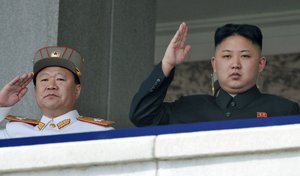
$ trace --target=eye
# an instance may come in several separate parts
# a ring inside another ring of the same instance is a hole
[[[63,78],[58,78],[55,80],[60,81],[65,81],[65,79]]]
[[[39,81],[41,82],[45,82],[49,80],[46,78],[44,78]]]
[[[242,55],[241,58],[246,58],[244,59],[250,58],[250,55]]]
[[[226,59],[230,59],[231,57],[231,55],[223,55],[222,58]]]

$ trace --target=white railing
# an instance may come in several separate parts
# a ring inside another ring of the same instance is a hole
[[[72,141],[68,142],[28,145],[5,147],[0,148],[0,175],[78,175],[88,175],[92,176],[96,175],[139,176],[213,176],[251,176],[255,175],[266,176],[300,176],[300,124],[283,124],[285,125],[258,127],[252,127],[232,129],[188,132],[183,133],[151,135],[143,136],[81,141]]]

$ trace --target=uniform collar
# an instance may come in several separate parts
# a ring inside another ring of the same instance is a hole
[[[225,91],[221,88],[218,93],[216,97],[216,101],[219,106],[220,107],[224,110],[226,110],[227,106],[232,99],[233,97],[230,95]]]
[[[54,118],[50,118],[44,115],[42,117],[40,121],[39,125],[37,125],[37,128],[40,130],[42,130],[46,128],[59,129],[60,129],[78,120],[76,119],[79,115],[78,111],[77,110],[73,110]]]
[[[219,93],[216,98],[216,101],[219,106],[223,109],[227,109],[228,104],[232,101],[235,101],[236,105],[239,109],[241,109],[248,105],[251,102],[260,96],[261,94],[259,90],[256,86],[254,86],[245,92],[238,94],[234,97],[233,97],[227,93],[227,92],[222,89],[220,89]]]

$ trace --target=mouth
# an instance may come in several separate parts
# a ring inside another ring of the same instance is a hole
[[[228,76],[232,79],[235,80],[236,80],[240,79],[241,75],[240,73],[233,73]]]
[[[54,94],[46,94],[48,95],[44,96],[44,98],[53,97],[58,97],[58,95]]]

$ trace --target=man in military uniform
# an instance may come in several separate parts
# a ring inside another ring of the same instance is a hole
[[[78,112],[74,109],[75,103],[81,92],[81,86],[80,81],[82,74],[81,67],[83,63],[83,59],[79,52],[71,48],[67,47],[52,46],[39,49],[35,55],[34,60],[33,73],[28,73],[17,77],[7,84],[3,88],[0,92],[0,122],[4,118],[10,121],[6,125],[6,129],[0,131],[0,138],[7,138],[32,136],[49,135],[71,133],[94,131],[98,131],[113,130],[110,126],[112,122],[106,120],[80,116]],[[13,105],[20,101],[27,91],[27,85],[31,82],[32,78],[35,86],[35,95],[36,101],[43,115],[40,120],[29,119],[8,115],[9,111]]]
[[[156,66],[150,75],[142,84],[139,90],[132,100],[130,112],[130,120],[137,126],[169,124],[198,122],[250,118],[262,118],[274,116],[281,116],[299,114],[299,105],[296,103],[281,97],[273,95],[261,93],[256,85],[256,80],[265,67],[266,63],[266,58],[261,55],[262,45],[262,35],[261,31],[257,26],[244,24],[227,24],[217,29],[215,33],[215,53],[211,60],[213,70],[218,80],[219,88],[213,96],[207,95],[202,95],[184,96],[174,102],[169,103],[163,102],[165,96],[168,88],[172,81],[174,75],[175,67],[183,62],[192,46],[185,44],[187,36],[188,26],[183,22],[170,42],[161,63]]]

